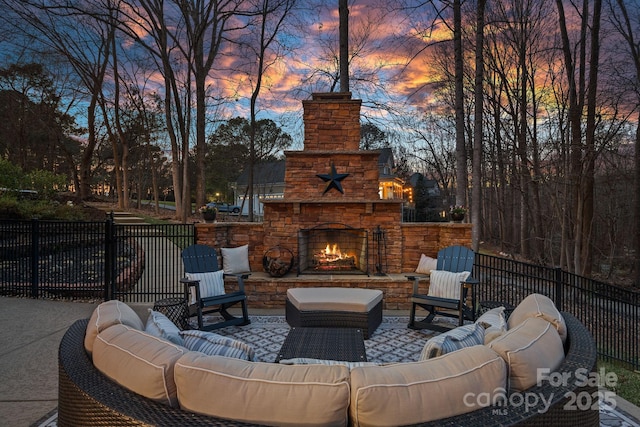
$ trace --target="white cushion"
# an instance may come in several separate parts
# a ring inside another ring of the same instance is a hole
[[[431,338],[426,342],[421,353],[419,360],[425,360],[440,356],[466,347],[483,344],[486,324],[480,323],[475,323],[458,327]]]
[[[94,344],[93,362],[96,368],[105,375],[124,387],[147,398],[175,407],[177,406],[176,386],[174,380],[174,366],[177,360],[189,350],[162,339],[123,325],[114,325],[101,332],[97,337]]]
[[[180,329],[168,318],[162,313],[153,310],[149,310],[149,314],[146,325],[145,330],[148,334],[165,339],[177,345],[184,346],[184,342],[180,334]]]
[[[215,272],[193,273],[186,273],[187,278],[194,280],[199,280],[200,294],[201,298],[222,295],[225,293],[223,276],[225,271],[220,270]],[[190,287],[190,304],[196,304],[195,287]]]
[[[507,322],[504,315],[505,307],[496,307],[485,312],[477,319],[476,323],[484,322],[490,326],[485,329],[485,336],[484,345],[489,344],[493,340],[507,331]]]
[[[197,351],[211,356],[216,355],[252,361],[256,360],[255,352],[251,346],[240,341],[211,332],[196,330],[187,330],[179,332],[186,348],[193,351]]]
[[[221,248],[223,271],[228,274],[237,274],[250,272],[250,268],[248,256],[248,245],[244,245],[236,248]]]
[[[461,283],[467,279],[471,273],[466,271],[457,273],[441,270],[432,270],[430,274],[430,281],[428,295],[430,296],[453,299],[460,299],[460,291]]]
[[[421,253],[421,257],[418,266],[415,271],[416,273],[430,275],[431,271],[437,269],[437,259],[432,258]]]
[[[368,313],[383,300],[383,292],[376,289],[352,288],[324,287],[310,287],[308,288],[291,288],[287,290],[287,298],[291,303],[295,307],[300,311],[338,311],[364,313]]]
[[[508,325],[510,329],[526,319],[532,317],[539,317],[551,323],[557,330],[563,342],[565,342],[567,337],[567,328],[563,317],[551,299],[544,295],[540,294],[530,294],[517,306],[509,317]]]
[[[473,411],[483,406],[487,406],[504,394],[507,378],[507,371],[504,360],[486,346],[478,345],[437,358],[411,363],[398,363],[384,366],[355,368],[351,370],[351,399],[350,410],[352,426],[391,426],[415,424],[444,418]],[[465,395],[477,397],[481,394],[487,399],[468,398],[464,400]]]
[[[263,425],[292,426],[346,426],[348,422],[349,392],[349,369],[344,366],[306,365],[284,365],[273,363],[252,362],[236,359],[217,356],[209,356],[196,352],[190,352],[177,361],[175,368],[175,379],[178,390],[178,397],[181,407],[186,410],[240,421],[256,423]]]
[[[537,317],[530,317],[491,342],[488,346],[502,357],[507,363],[509,370],[509,382],[510,392],[523,391],[537,384],[539,370],[545,368],[555,372],[565,357],[563,345],[557,330],[549,322]]]
[[[93,311],[86,329],[84,344],[85,348],[90,355],[92,352],[95,339],[99,333],[111,326],[118,324],[123,324],[139,330],[145,330],[145,325],[133,309],[124,303],[117,300],[111,300],[102,303]]]

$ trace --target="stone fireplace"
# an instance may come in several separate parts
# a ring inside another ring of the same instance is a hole
[[[360,100],[351,100],[351,93],[322,93],[313,95],[313,100],[303,101],[304,113],[304,150],[286,152],[285,190],[283,200],[264,200],[265,245],[279,245],[292,248],[298,256],[298,274],[367,274],[374,269],[373,260],[368,254],[373,253],[372,243],[368,236],[379,227],[385,230],[390,239],[400,242],[401,200],[381,200],[379,194],[379,178],[378,163],[380,152],[376,150],[360,150]],[[398,261],[389,263],[389,267],[399,272],[399,252],[388,247],[386,253],[390,257],[397,256]],[[334,246],[341,252],[342,256],[334,255]]]
[[[301,229],[298,233],[298,274],[369,274],[368,265],[368,230],[347,227],[343,224],[324,224],[310,229]]]
[[[380,200],[378,162],[380,151],[359,150],[361,100],[352,100],[350,93],[321,93],[304,102],[304,150],[285,152],[286,162],[284,198],[264,200],[264,218],[262,222],[221,222],[196,225],[196,242],[219,248],[249,245],[249,262],[253,273],[245,282],[250,307],[284,307],[287,289],[294,287],[328,286],[373,288],[384,291],[384,309],[408,309],[412,285],[405,275],[414,271],[422,253],[434,258],[440,248],[457,244],[471,246],[471,225],[454,223],[402,223],[401,200]],[[290,250],[297,264],[292,272],[283,277],[272,277],[263,270],[263,256],[276,245]],[[334,245],[341,253],[341,258],[334,252]],[[384,239],[376,239],[375,235],[384,235]]]

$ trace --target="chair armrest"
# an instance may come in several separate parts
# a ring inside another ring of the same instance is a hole
[[[245,293],[245,289],[244,280],[248,278],[250,275],[250,273],[232,274],[226,273],[222,275],[224,276],[222,277],[235,277],[237,280],[238,285],[239,289],[242,293]]]
[[[182,283],[184,287],[185,300],[188,306],[192,304],[191,299],[191,294],[190,287],[194,287],[195,293],[196,302],[201,300],[200,290],[199,283],[200,281],[196,279],[192,279],[185,277],[180,279],[180,283]]]
[[[419,282],[422,280],[429,280],[430,276],[420,275],[409,275],[411,276],[406,276],[408,280],[414,281],[413,282],[413,295],[417,295],[419,290]]]

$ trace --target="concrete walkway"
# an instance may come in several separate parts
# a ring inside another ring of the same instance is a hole
[[[41,419],[44,415],[57,408],[58,390],[58,364],[57,357],[59,344],[67,328],[78,319],[88,318],[98,303],[89,303],[42,300],[22,298],[0,297],[0,426],[27,427]],[[146,306],[136,307],[136,311],[146,311]]]

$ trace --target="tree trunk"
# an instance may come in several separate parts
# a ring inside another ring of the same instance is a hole
[[[347,0],[339,0],[339,46],[340,88],[340,92],[349,92],[349,46],[348,42],[349,34],[348,21],[349,13]]]
[[[473,181],[471,204],[472,240],[472,250],[479,251],[481,225],[482,169],[483,127],[484,93],[483,87],[484,73],[484,19],[486,0],[478,0],[477,9],[475,67],[476,67],[475,80],[474,135],[473,156],[472,167]]]
[[[456,134],[456,200],[455,205],[466,205],[467,176],[467,159],[465,141],[464,84],[463,80],[464,76],[464,70],[463,66],[464,62],[462,44],[462,23],[461,0],[453,0],[454,24],[454,52],[455,74],[455,112]]]

